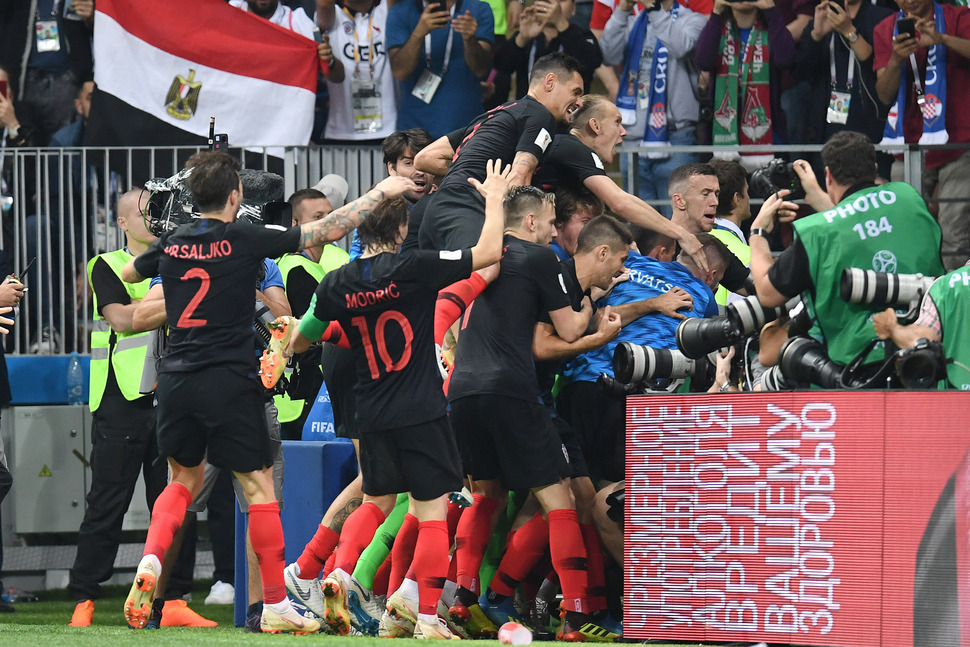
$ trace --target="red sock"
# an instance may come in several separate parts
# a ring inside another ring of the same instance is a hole
[[[548,512],[550,547],[554,568],[559,576],[563,595],[563,603],[567,611],[586,612],[588,606],[585,599],[587,587],[587,559],[576,511],[572,509],[561,509]]]
[[[457,504],[450,501],[448,503],[447,516],[447,520],[449,535],[449,545],[453,542],[456,532],[458,524],[464,508]]]
[[[457,582],[457,556],[453,555],[450,560],[449,568],[447,578],[448,581],[453,582]]]
[[[443,520],[423,521],[419,525],[418,538],[413,559],[413,568],[419,591],[419,613],[435,615],[448,570],[448,537],[447,522]]]
[[[392,592],[397,591],[411,565],[418,536],[418,530],[419,526],[417,517],[408,512],[394,540],[391,552],[392,556],[392,564],[387,588]]]
[[[530,520],[515,532],[508,546],[497,571],[490,584],[491,590],[501,595],[512,596],[519,583],[527,576],[530,571],[543,556],[548,548],[550,532],[549,525],[543,518],[541,512],[537,512]]]
[[[590,612],[596,612],[607,608],[604,562],[600,541],[595,526],[588,524],[581,524],[580,528],[587,555],[587,568],[588,582],[587,597],[590,607]]]
[[[456,531],[457,585],[475,593],[479,593],[479,573],[485,549],[491,535],[491,521],[499,502],[479,494],[473,494],[474,504],[463,512]]]
[[[392,566],[392,560],[390,555],[384,561],[378,569],[375,574],[373,582],[372,591],[377,595],[385,597],[388,593],[389,578]]]
[[[258,560],[261,579],[264,603],[271,604],[282,602],[287,597],[283,572],[285,566],[284,539],[278,503],[274,501],[266,504],[249,504],[249,530],[250,540]]]
[[[155,500],[152,509],[150,525],[147,536],[143,555],[155,555],[160,561],[164,560],[165,553],[171,544],[175,533],[182,524],[187,507],[192,503],[193,497],[187,488],[181,483],[174,482],[167,485]]]
[[[331,321],[322,336],[321,341],[329,342],[338,347],[343,348],[350,348],[349,340],[338,321]]]
[[[378,506],[371,502],[365,502],[347,518],[342,528],[339,541],[335,551],[335,568],[339,568],[348,574],[352,573],[359,557],[364,548],[372,541],[378,528],[385,518],[384,514]]]
[[[310,580],[317,577],[327,559],[332,555],[340,535],[321,523],[314,535],[297,561],[300,572],[300,579]]]
[[[335,565],[336,551],[333,551],[329,557],[324,565],[321,575],[321,577],[325,579],[334,569]]]
[[[439,291],[435,307],[434,324],[434,339],[437,344],[441,344],[447,331],[458,319],[468,306],[488,285],[479,274],[473,272],[469,278],[452,284]]]

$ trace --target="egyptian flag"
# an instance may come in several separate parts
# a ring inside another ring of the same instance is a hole
[[[216,117],[217,131],[228,134],[232,146],[246,147],[307,145],[312,128],[318,66],[316,42],[218,0],[97,0],[94,41],[96,87],[83,143],[90,146],[165,146],[206,144],[210,116]]]

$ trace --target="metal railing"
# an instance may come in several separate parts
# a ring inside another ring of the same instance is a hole
[[[15,328],[5,341],[9,353],[88,351],[92,318],[92,306],[85,265],[93,255],[122,247],[126,239],[116,225],[117,198],[131,187],[142,186],[148,179],[173,175],[198,148],[150,148],[5,149],[0,160],[4,183],[0,224],[0,272],[20,274],[36,256],[24,279],[29,291],[22,303]],[[336,173],[349,180],[349,200],[360,195],[387,174],[377,146],[332,146],[287,148],[282,158],[255,151],[236,151],[245,167],[276,172],[284,177],[286,195],[314,184],[326,173]],[[904,179],[917,188],[921,186],[922,156],[925,146],[878,147],[903,156]],[[792,158],[821,151],[821,146],[744,147],[739,151],[784,154]],[[618,150],[634,168],[642,148],[629,144]],[[710,146],[670,147],[671,152],[711,153]],[[636,193],[636,173],[627,174],[626,190]],[[41,342],[45,329],[59,342],[55,347]]]

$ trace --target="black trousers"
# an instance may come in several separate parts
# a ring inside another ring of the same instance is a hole
[[[86,499],[87,507],[79,532],[76,558],[70,574],[68,587],[77,601],[101,598],[101,584],[112,576],[121,536],[123,519],[130,505],[139,475],[145,479],[146,502],[150,511],[155,500],[167,484],[167,465],[163,462],[156,463],[158,452],[155,434],[155,409],[142,403],[130,403],[118,394],[111,396],[106,393],[99,408],[94,414],[91,457],[91,486]],[[190,592],[195,549],[195,530],[193,526],[187,530],[175,569],[169,579],[169,590]]]

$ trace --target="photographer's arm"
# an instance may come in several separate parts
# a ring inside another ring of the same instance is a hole
[[[890,339],[899,349],[913,347],[919,339],[925,338],[931,341],[940,341],[939,335],[933,328],[917,323],[906,325],[900,325],[894,310],[888,308],[884,311],[873,315],[873,326],[877,335],[881,339]]]
[[[336,19],[336,15],[335,0],[316,0],[317,12],[317,22],[322,32],[325,33],[331,29]]]
[[[566,359],[570,359],[584,353],[601,347],[615,339],[621,330],[620,317],[607,306],[601,313],[596,330],[590,334],[582,336],[574,342],[567,342],[556,334],[554,326],[547,323],[538,323],[535,330],[533,344],[533,351],[535,358],[540,361]]]
[[[789,222],[794,219],[798,206],[783,199],[791,191],[783,190],[772,195],[765,201],[751,226],[752,234],[749,238],[749,244],[751,251],[750,268],[751,274],[760,303],[767,307],[777,307],[785,303],[791,297],[783,294],[773,285],[768,276],[768,272],[774,262],[768,242],[764,237],[753,233],[757,229],[762,228],[769,232],[774,228],[776,214],[780,222]]]
[[[301,225],[301,237],[298,251],[311,247],[320,246],[340,239],[355,229],[364,218],[368,217],[373,209],[384,199],[401,196],[406,192],[417,188],[412,180],[403,176],[389,176],[358,199],[332,212],[321,220]]]

